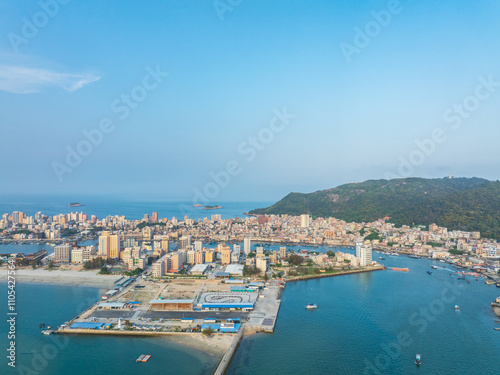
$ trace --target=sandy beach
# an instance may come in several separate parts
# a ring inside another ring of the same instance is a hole
[[[62,285],[70,285],[86,287],[112,288],[116,280],[120,279],[121,276],[117,275],[99,275],[96,270],[87,271],[67,270],[53,270],[39,269],[23,268],[21,269],[16,269],[15,279],[17,283],[21,282],[36,283],[44,283]],[[0,281],[7,281],[7,268],[3,266],[0,270]]]
[[[175,335],[162,337],[162,339],[174,342],[181,345],[207,353],[211,355],[222,357],[230,346],[235,337],[234,335],[220,334],[215,334],[210,337],[206,337],[205,335],[197,334],[193,334],[189,335]]]

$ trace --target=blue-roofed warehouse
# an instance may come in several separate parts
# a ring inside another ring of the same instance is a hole
[[[88,322],[75,322],[69,327],[72,329],[103,329],[105,325],[104,323]]]

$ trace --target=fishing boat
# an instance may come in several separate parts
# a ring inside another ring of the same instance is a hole
[[[438,267],[434,265],[430,265],[430,267],[434,269],[438,269]]]
[[[317,305],[315,304],[310,303],[304,308],[309,309],[317,309]]]
[[[422,365],[421,364],[421,358],[420,354],[416,354],[415,364],[418,366]]]
[[[427,271],[428,274],[431,275],[432,275],[432,272],[431,271]]]
[[[387,258],[383,257],[379,257],[380,260],[385,260]]]
[[[490,280],[485,280],[485,284],[487,285],[491,285],[495,284],[495,282]]]
[[[493,328],[497,331],[500,331],[500,328],[497,327]]]
[[[496,285],[497,288],[500,288],[500,282],[497,282]]]
[[[459,310],[460,309],[458,305],[455,305],[455,310]]]
[[[46,329],[48,330],[43,330],[40,332],[44,335],[50,335],[56,332],[50,329]]]

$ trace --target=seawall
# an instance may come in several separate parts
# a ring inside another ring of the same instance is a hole
[[[240,327],[240,329],[230,346],[219,363],[217,368],[214,373],[214,375],[221,375],[225,374],[233,358],[236,351],[240,344],[244,334],[244,329]]]
[[[287,278],[286,281],[287,282],[306,280],[319,278],[340,276],[352,274],[369,272],[376,271],[385,270],[385,267],[380,266],[382,267],[378,267],[367,269],[356,270],[337,272],[339,273],[319,274],[300,276],[291,278]]]

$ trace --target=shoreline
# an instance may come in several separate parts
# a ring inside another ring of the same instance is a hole
[[[112,275],[99,275],[96,270],[90,271],[60,270],[33,269],[24,268],[20,269],[16,269],[14,277],[16,282],[39,284],[45,284],[60,285],[82,287],[105,288],[113,288],[116,281],[122,276]],[[0,282],[7,282],[7,268],[0,268]]]
[[[386,268],[382,266],[379,266],[381,267],[377,267],[368,269],[353,270],[347,271],[342,271],[337,273],[319,274],[300,276],[299,276],[292,278],[286,278],[286,283],[290,282],[306,280],[313,279],[329,277],[341,276],[345,275],[368,272],[385,270]]]
[[[68,329],[58,330],[56,334],[75,335],[88,335],[117,336],[130,337],[134,336],[139,337],[157,338],[183,346],[190,349],[194,349],[207,354],[220,357],[224,356],[228,349],[231,345],[236,335],[234,334],[215,334],[210,337],[207,337],[201,333],[171,332],[148,332],[126,331],[100,330],[76,329]]]

